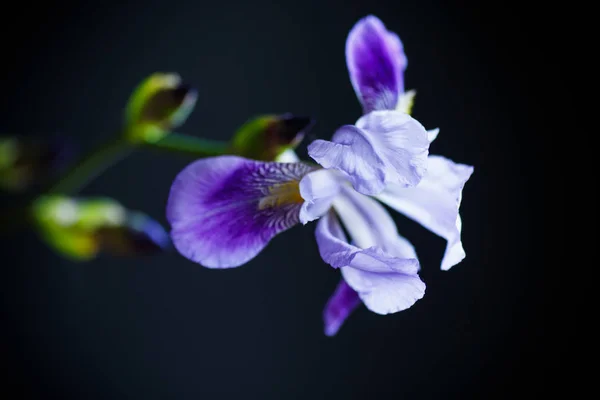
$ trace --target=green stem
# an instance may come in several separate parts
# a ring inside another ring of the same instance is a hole
[[[193,136],[172,132],[157,142],[153,143],[142,143],[141,147],[188,155],[199,158],[216,156],[220,155],[231,154],[229,143],[220,141],[203,139]]]
[[[71,194],[75,193],[81,189],[90,181],[102,173],[111,166],[125,157],[133,150],[134,146],[123,137],[123,134],[118,136],[91,152],[72,168],[53,186],[49,189],[47,193],[54,194]]]
[[[133,144],[126,139],[124,135],[119,135],[104,145],[93,151],[85,157],[68,172],[53,186],[48,190],[48,194],[72,194],[77,192],[93,179],[98,176],[111,166],[129,154],[133,149],[138,147],[161,150],[181,154],[185,154],[199,158],[222,155],[231,153],[229,144],[225,142],[203,139],[179,133],[170,133],[156,143],[145,143]]]

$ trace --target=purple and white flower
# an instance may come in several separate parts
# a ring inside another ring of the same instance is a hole
[[[175,247],[187,258],[209,268],[229,268],[243,265],[264,249],[273,237],[294,225],[319,219],[316,230],[316,240],[323,260],[341,272],[343,278],[325,307],[323,315],[326,335],[334,335],[351,312],[362,302],[370,310],[379,314],[389,314],[409,308],[424,295],[425,285],[418,276],[419,262],[413,246],[399,234],[392,219],[380,202],[384,203],[413,219],[449,241],[441,267],[447,270],[465,257],[460,238],[460,218],[458,213],[463,186],[473,171],[472,167],[454,163],[440,156],[428,156],[429,143],[437,136],[437,130],[427,132],[423,126],[399,108],[409,109],[408,93],[404,93],[403,72],[407,64],[401,42],[395,34],[388,32],[377,18],[370,16],[359,21],[349,34],[346,50],[350,78],[366,113],[355,124],[341,127],[330,141],[318,140],[309,145],[309,155],[320,165],[311,165],[297,161],[294,152],[278,162],[255,161],[233,156],[223,156],[199,160],[186,167],[177,177],[172,186],[167,207],[167,217],[172,228],[171,235]],[[342,224],[350,235],[347,239]]]
[[[448,241],[447,246],[441,265],[442,270],[448,270],[466,257],[460,238],[461,226],[459,211],[464,185],[474,171],[472,166],[455,163],[446,158],[425,153],[426,161],[413,157],[413,185],[398,179],[384,179],[385,185],[384,189],[375,193],[375,198],[417,222]],[[393,118],[399,113],[405,115],[411,110],[414,91],[404,92],[403,73],[407,65],[402,44],[397,35],[388,31],[380,20],[372,15],[360,20],[350,32],[346,45],[346,58],[351,81],[366,114],[358,121],[383,115]],[[335,334],[345,319],[356,306],[358,297],[367,304],[360,289],[354,288],[347,274],[343,274],[343,279],[327,304],[323,315],[326,334]],[[439,133],[438,128],[425,132],[428,144],[434,141]],[[409,243],[405,243],[403,257],[416,256]],[[355,290],[354,298],[350,289],[345,287],[344,281]],[[407,141],[402,144],[412,150],[419,147],[406,145]],[[423,136],[422,131],[417,143],[422,144]],[[344,221],[347,228],[356,223]],[[423,154],[413,151],[414,156]],[[406,172],[407,168],[396,168]]]
[[[413,247],[399,235],[391,217],[377,201],[354,190],[344,173],[299,162],[262,162],[234,156],[223,156],[199,160],[186,167],[177,177],[172,186],[167,207],[167,218],[172,227],[171,236],[176,249],[188,259],[210,268],[230,268],[243,265],[263,250],[274,236],[299,223],[305,223],[321,218],[315,231],[321,257],[330,265],[341,270],[352,296],[359,297],[371,311],[382,314],[392,313],[408,308],[424,295],[425,286],[418,276],[419,264]],[[349,232],[352,242],[348,241],[341,227],[338,217]],[[334,334],[334,328],[327,328],[330,334]]]

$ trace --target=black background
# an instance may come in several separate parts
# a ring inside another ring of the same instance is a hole
[[[413,115],[428,128],[442,128],[430,151],[476,167],[465,188],[461,211],[466,259],[447,273],[438,269],[446,242],[404,217],[397,216],[399,230],[416,246],[428,292],[411,310],[383,317],[359,307],[333,339],[322,333],[321,312],[340,275],[321,261],[313,237],[314,225],[299,227],[277,237],[255,260],[237,270],[206,270],[173,252],[148,259],[115,259],[106,256],[82,265],[63,260],[40,243],[33,233],[21,233],[2,241],[1,273],[2,319],[0,351],[5,391],[16,391],[10,398],[115,399],[360,399],[365,398],[450,399],[507,397],[541,390],[542,369],[538,362],[542,350],[540,258],[535,257],[531,214],[535,156],[530,147],[536,126],[532,78],[538,50],[534,22],[512,3],[397,1],[307,1],[287,4],[268,1],[228,2],[132,2],[122,5],[101,2],[18,4],[4,15],[1,114],[1,132],[34,135],[61,134],[71,138],[82,152],[102,143],[120,126],[122,108],[133,87],[153,71],[175,71],[199,90],[198,105],[181,131],[203,137],[226,140],[237,127],[255,114],[289,112],[310,115],[317,119],[313,137],[328,138],[339,125],[355,122],[361,112],[347,75],[344,54],[346,34],[359,18],[373,13],[402,38],[409,63],[405,76],[407,89],[418,89]],[[82,194],[113,196],[130,208],[141,209],[165,224],[164,209],[171,181],[191,159],[168,154],[137,152],[90,184]],[[3,206],[15,200],[3,194]]]

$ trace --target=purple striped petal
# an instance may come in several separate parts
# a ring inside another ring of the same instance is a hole
[[[172,227],[171,236],[178,251],[187,258],[208,268],[227,268],[240,266],[255,257],[275,235],[298,223],[300,210],[303,202],[299,189],[299,181],[314,168],[301,163],[260,162],[233,156],[223,156],[198,160],[186,167],[176,178],[172,186],[167,206],[167,218]]]
[[[348,35],[346,46],[346,60],[351,81],[355,91],[362,105],[365,114],[374,110],[391,110],[396,108],[399,95],[404,92],[403,73],[407,65],[407,60],[403,50],[403,46],[398,36],[392,32],[388,31],[380,20],[373,16],[367,16],[356,23]]]
[[[355,291],[342,279],[331,296],[326,305],[323,313],[324,331],[327,336],[335,336],[346,319],[360,303],[360,299],[357,292]]]
[[[398,234],[392,219],[382,206],[374,200],[355,192],[346,189],[334,200],[334,208],[339,215],[356,245],[348,244],[342,229],[335,215],[331,212],[320,219],[316,231],[316,238],[320,253],[324,261],[336,268],[340,268],[345,281],[356,292],[369,310],[381,314],[394,313],[408,308],[424,295],[425,286],[418,276],[419,265],[413,246]]]
[[[450,160],[440,156],[430,156],[428,162],[428,171],[417,187],[405,188],[391,184],[378,197],[381,201],[419,223],[436,234],[446,239],[448,243],[441,265],[442,270],[447,270],[464,259],[466,255],[461,242],[461,221],[459,213],[459,209],[462,197],[462,189],[473,172],[473,166],[455,163]]]
[[[373,195],[381,192],[387,184],[392,183],[407,187],[416,185],[425,173],[429,144],[428,133],[422,125],[407,114],[395,111],[374,111],[362,117],[357,121],[356,126],[348,125],[342,127],[334,134],[332,141],[316,140],[308,146],[308,154],[323,167],[336,169],[345,173],[355,189],[364,194]]]

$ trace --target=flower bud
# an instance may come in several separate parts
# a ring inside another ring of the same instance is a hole
[[[67,258],[83,261],[92,259],[102,252],[113,255],[141,255],[152,254],[167,248],[169,241],[168,235],[161,225],[141,213],[127,210],[117,202],[108,198],[76,199],[63,196],[45,196],[35,202],[33,208],[33,215],[42,238],[56,251]]]
[[[126,135],[133,142],[156,142],[169,133],[169,131],[183,124],[195,106],[197,95],[196,90],[181,82],[179,75],[171,73],[155,73],[143,81],[134,91],[129,100],[126,110]]]
[[[287,150],[294,149],[302,140],[312,126],[312,120],[307,117],[295,116],[291,114],[282,114],[284,115],[274,116],[270,115],[254,118],[243,125],[234,136],[231,143],[232,153],[252,159],[266,161],[273,161]]]

